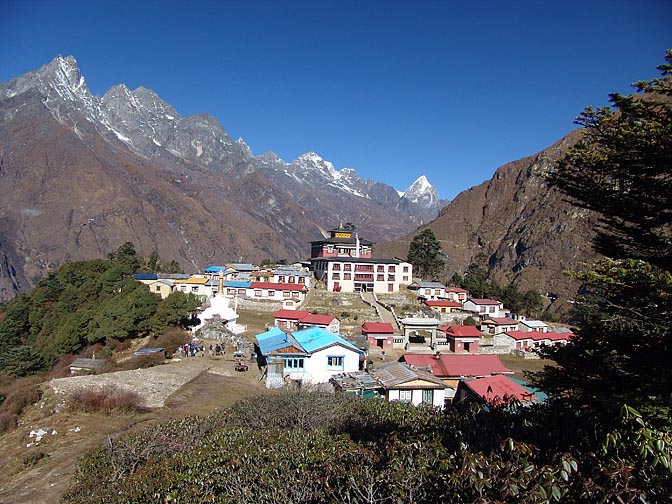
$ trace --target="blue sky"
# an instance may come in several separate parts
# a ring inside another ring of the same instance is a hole
[[[672,2],[648,0],[516,1],[260,1],[4,1],[0,18],[0,81],[5,81],[46,64],[58,54],[74,56],[93,93],[102,94],[114,84],[151,88],[183,116],[206,111],[217,118],[234,140],[241,136],[256,155],[272,150],[286,161],[313,150],[338,168],[354,168],[360,174],[404,190],[423,173],[445,199],[490,178],[498,166],[545,149],[574,128],[573,120],[587,105],[606,106],[609,92],[630,92],[631,82],[656,76],[666,48],[672,48]]]

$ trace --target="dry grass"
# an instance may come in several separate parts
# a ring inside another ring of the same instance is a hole
[[[13,429],[17,426],[19,418],[23,411],[35,403],[40,399],[41,395],[39,386],[42,380],[42,377],[28,377],[15,379],[8,377],[3,377],[3,381],[0,387],[0,394],[5,398],[0,404],[0,434]]]
[[[519,379],[524,379],[524,371],[537,372],[542,370],[547,365],[552,366],[556,364],[551,360],[535,359],[526,359],[510,354],[499,355],[499,358],[506,367],[515,373],[515,377]]]
[[[248,326],[245,334],[254,336],[254,335],[262,333],[266,331],[266,327],[274,325],[274,315],[275,311],[263,311],[238,309],[238,313],[239,317],[236,322],[239,324]]]
[[[119,413],[134,413],[143,411],[141,397],[136,393],[132,391],[122,390],[113,386],[107,386],[101,389],[80,389],[71,393],[68,401],[71,411],[86,412],[90,413],[97,412],[106,414]]]

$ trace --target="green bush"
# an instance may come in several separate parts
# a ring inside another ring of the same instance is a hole
[[[303,503],[332,502],[366,503],[375,502],[424,503],[449,502],[539,502],[598,503],[608,494],[610,501],[663,502],[672,494],[670,433],[651,428],[633,408],[626,408],[623,422],[617,431],[603,432],[585,412],[570,411],[560,403],[515,409],[447,408],[444,412],[381,400],[364,400],[310,391],[288,390],[245,400],[228,410],[206,418],[191,418],[154,425],[136,434],[119,437],[89,453],[79,465],[72,485],[64,496],[64,502],[208,502]]]

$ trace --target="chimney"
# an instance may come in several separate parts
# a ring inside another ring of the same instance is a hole
[[[359,238],[358,233],[355,233],[356,243],[356,248],[355,257],[359,258],[360,256],[360,242]]]

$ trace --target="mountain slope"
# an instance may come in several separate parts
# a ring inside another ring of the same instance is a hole
[[[479,253],[485,253],[492,276],[502,284],[514,282],[523,290],[534,288],[543,293],[552,293],[558,296],[555,309],[571,301],[579,285],[564,273],[579,267],[580,263],[592,260],[596,256],[592,249],[593,230],[597,221],[596,216],[567,202],[557,190],[548,187],[543,174],[552,169],[555,161],[577,140],[581,132],[577,130],[547,149],[533,156],[509,163],[499,168],[492,179],[461,193],[441,211],[440,216],[425,226],[434,232],[446,254],[446,271],[448,278],[455,272],[462,274]],[[378,245],[376,254],[406,257],[410,243],[418,231],[414,231],[402,239]]]

